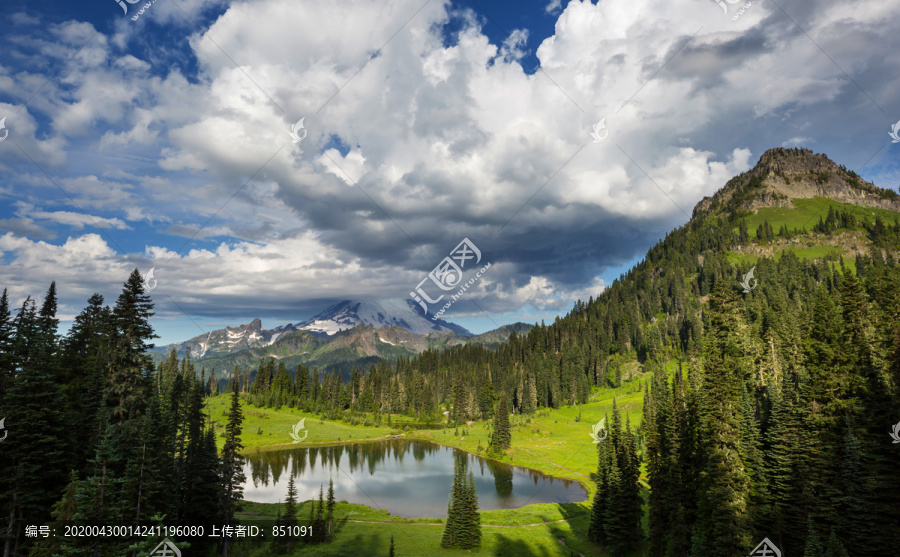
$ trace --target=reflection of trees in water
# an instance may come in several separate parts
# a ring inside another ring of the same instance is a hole
[[[495,487],[498,497],[503,498],[507,498],[512,495],[514,470],[512,466],[499,462],[491,460],[482,460],[482,467],[486,462],[494,478]]]
[[[278,483],[285,471],[300,479],[307,471],[314,472],[317,465],[325,469],[332,469],[343,464],[348,467],[350,473],[363,468],[374,474],[380,464],[390,458],[401,464],[409,451],[418,463],[446,448],[436,444],[403,440],[386,440],[377,442],[321,447],[311,447],[277,451],[260,451],[245,457],[245,462],[249,463],[251,478],[255,487],[269,485],[270,478]],[[478,456],[453,448],[451,453],[473,467],[477,463],[483,478],[486,466],[493,476],[498,496],[509,497],[512,493],[515,467]],[[553,478],[523,467],[520,471],[529,474],[536,487],[541,479],[553,482]],[[567,488],[573,482],[566,480],[561,480]],[[347,462],[342,460],[346,454]]]
[[[315,464],[316,458],[318,454],[318,449],[312,446],[309,450],[309,458],[310,470],[312,473],[315,469]]]

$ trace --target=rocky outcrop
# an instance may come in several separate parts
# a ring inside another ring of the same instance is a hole
[[[728,209],[740,209],[752,211],[764,207],[792,207],[791,199],[825,197],[840,202],[900,211],[900,197],[895,192],[876,187],[845,168],[837,165],[824,154],[817,154],[807,149],[793,149],[777,148],[766,151],[754,168],[732,179],[712,197],[706,197],[695,206],[693,216],[712,215]],[[732,203],[737,195],[737,203]]]

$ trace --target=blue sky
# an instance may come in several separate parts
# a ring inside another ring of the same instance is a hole
[[[0,144],[0,280],[16,303],[58,281],[61,318],[69,321],[95,291],[112,303],[131,269],[154,270],[157,331],[163,344],[260,317],[266,327],[304,320],[339,299],[403,299],[465,237],[477,245],[492,268],[443,316],[478,333],[515,320],[548,321],[604,288],[668,231],[686,221],[694,205],[775,146],[802,146],[825,154],[880,186],[898,189],[900,149],[887,134],[900,118],[900,16],[891,1],[782,3],[760,0],[740,14],[739,4],[719,6],[713,0],[564,2],[325,1],[251,0],[245,2],[158,0],[125,6],[108,2],[6,2],[6,30],[0,38],[0,114],[8,134]],[[609,136],[595,143],[589,133],[602,118]],[[295,144],[289,132],[303,118],[303,140]]]

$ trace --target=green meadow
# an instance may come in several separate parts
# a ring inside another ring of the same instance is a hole
[[[511,415],[512,446],[499,460],[512,465],[530,468],[555,477],[579,482],[589,494],[585,502],[565,504],[535,504],[516,509],[480,511],[483,537],[481,546],[470,551],[440,548],[443,520],[431,518],[408,519],[390,515],[387,511],[341,501],[337,492],[337,534],[331,543],[294,549],[294,555],[325,556],[350,556],[387,555],[392,535],[398,556],[427,557],[449,555],[547,556],[597,555],[597,546],[586,540],[590,507],[595,488],[591,475],[597,466],[596,447],[589,434],[592,425],[611,414],[614,402],[633,429],[640,426],[644,384],[650,374],[636,372],[628,382],[617,388],[594,389],[588,404],[541,410],[533,415]],[[488,423],[478,422],[457,428],[404,431],[404,424],[412,420],[408,416],[391,415],[392,427],[369,427],[328,420],[291,408],[258,408],[243,402],[244,424],[242,437],[245,452],[374,440],[393,434],[405,433],[406,438],[426,440],[464,450],[485,457],[489,436]],[[247,502],[239,517],[247,519],[274,518],[281,505]],[[213,422],[218,422],[217,431],[221,431],[229,397],[219,396],[210,399],[207,408]],[[302,418],[309,437],[301,445],[293,444],[289,434],[294,426]],[[238,546],[239,555],[267,555],[268,548],[263,543],[260,547]],[[298,516],[305,518],[309,513],[308,501],[301,505]],[[452,478],[447,477],[448,495]],[[224,438],[216,436],[220,447]],[[641,483],[646,489],[646,479],[642,477]]]

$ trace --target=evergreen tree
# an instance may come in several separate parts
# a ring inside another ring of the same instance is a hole
[[[293,474],[289,475],[288,489],[284,505],[284,511],[282,515],[280,508],[276,526],[284,526],[287,528],[286,535],[282,535],[276,538],[274,546],[279,552],[290,553],[294,541],[293,528],[298,525],[297,508],[296,509],[297,497],[297,492]]]
[[[454,454],[454,476],[448,503],[448,515],[440,544],[444,547],[459,546],[469,548],[475,545],[466,545],[474,541],[476,536],[474,531],[476,527],[473,521],[480,519],[477,513],[477,501],[474,505],[475,510],[473,515],[472,497],[475,497],[474,490],[474,483],[470,486],[466,478],[466,467],[465,456]],[[480,540],[480,521],[476,529],[479,529],[478,539]]]
[[[511,436],[509,422],[509,416],[506,393],[500,396],[500,399],[494,420],[494,428],[490,443],[490,450],[493,452],[499,452],[509,448],[511,444]]]
[[[477,495],[473,473],[469,471],[468,480],[463,484],[459,518],[459,525],[457,529],[460,539],[459,544],[462,548],[469,549],[480,545],[482,536],[481,528],[480,515],[478,509]]]
[[[710,323],[704,353],[704,380],[701,417],[706,461],[700,476],[702,498],[699,502],[699,521],[697,532],[697,551],[715,551],[727,555],[737,555],[751,543],[747,509],[750,483],[742,456],[744,451],[740,438],[740,425],[742,410],[740,391],[743,374],[741,363],[742,350],[738,343],[743,324],[735,293],[720,283],[710,297],[709,318]]]
[[[221,456],[222,468],[220,476],[222,481],[223,491],[223,501],[221,506],[225,525],[234,524],[234,516],[237,511],[241,510],[243,497],[243,483],[245,479],[240,452],[243,447],[240,436],[242,432],[243,419],[238,392],[235,388],[232,392],[230,409],[227,414],[228,421],[225,430],[226,437]],[[228,543],[226,539],[225,544],[225,557],[227,557]]]
[[[66,472],[69,455],[64,398],[57,382],[58,368],[55,308],[55,286],[51,285],[41,311],[37,313],[34,301],[27,297],[14,321],[13,351],[17,365],[8,390],[2,398],[3,417],[6,428],[1,471],[6,475],[0,479],[7,522],[7,534],[4,553],[15,554],[23,542],[25,525],[40,524],[48,517],[49,510],[66,484]]]
[[[330,478],[326,505],[327,511],[326,515],[327,531],[329,539],[333,536],[333,524],[334,520],[333,516],[335,504],[336,504],[333,480]]]
[[[146,351],[153,348],[154,344],[146,342],[156,337],[148,320],[155,314],[151,311],[154,306],[144,289],[144,281],[136,268],[126,281],[113,311],[113,318],[115,325],[113,360],[110,367],[111,371],[108,381],[109,404],[113,407],[110,416],[113,423],[121,423],[125,420],[135,418],[143,412],[149,395],[145,388],[143,378],[154,369],[152,361]]]

